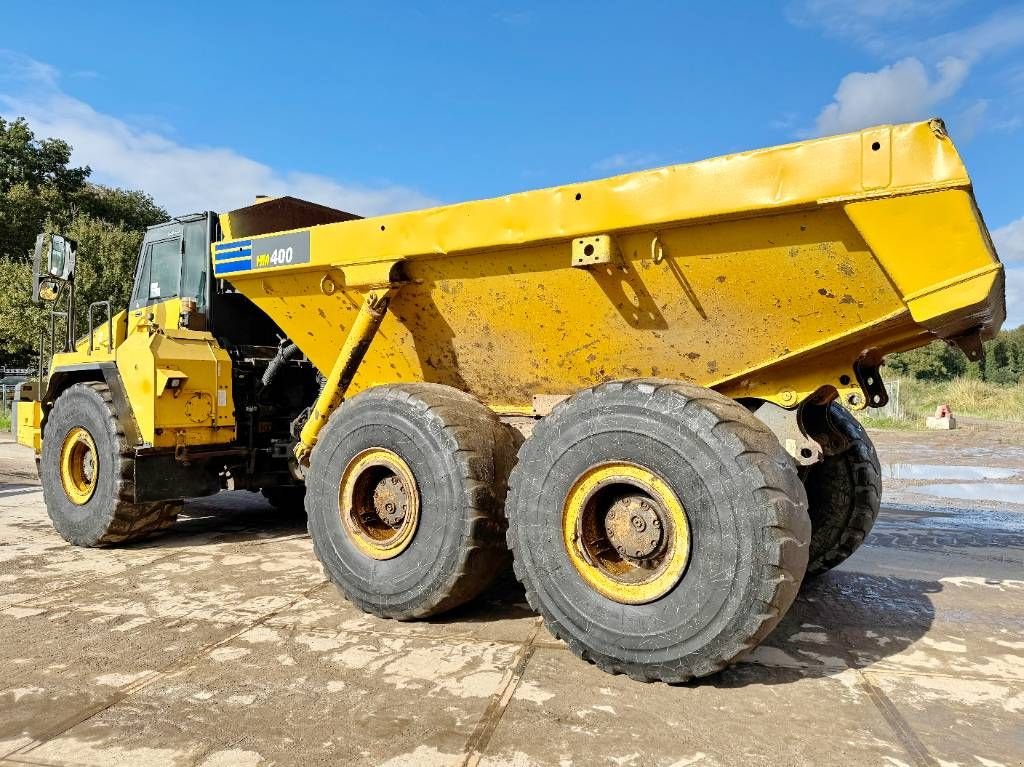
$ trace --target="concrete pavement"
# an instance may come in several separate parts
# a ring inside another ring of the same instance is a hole
[[[771,639],[741,664],[715,678],[688,686],[645,685],[605,674],[575,658],[545,631],[513,581],[504,582],[477,603],[434,622],[386,622],[358,612],[324,579],[300,520],[283,519],[253,493],[228,493],[188,504],[177,526],[152,541],[119,549],[93,550],[68,547],[50,528],[28,451],[0,441],[0,764],[248,765],[258,764],[480,765],[906,765],[1024,765],[1024,506],[1002,502],[951,500],[920,491],[935,479],[888,479],[886,507],[870,541],[846,565],[809,585]],[[1024,470],[1024,449],[1009,447],[988,455],[967,436],[943,446],[929,461]],[[928,452],[906,435],[878,437],[880,454],[893,465]],[[1014,474],[1000,483],[1024,482]]]

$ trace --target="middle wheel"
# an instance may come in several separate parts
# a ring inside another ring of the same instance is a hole
[[[410,619],[433,615],[465,603],[483,591],[506,564],[504,507],[507,476],[515,449],[511,433],[481,401],[453,388],[432,383],[375,387],[345,402],[332,416],[313,451],[306,481],[306,506],[314,549],[328,576],[361,609],[387,618]]]

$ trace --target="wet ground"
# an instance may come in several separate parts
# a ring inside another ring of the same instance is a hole
[[[383,621],[358,613],[325,582],[301,524],[275,516],[257,495],[233,492],[188,505],[178,525],[157,540],[117,550],[69,548],[51,531],[27,452],[0,441],[0,764],[249,765],[261,764],[472,765],[878,765],[923,767],[1024,765],[1024,448],[974,430],[946,434],[876,433],[887,474],[884,511],[867,545],[842,567],[808,585],[774,635],[744,662],[715,678],[689,686],[644,685],[604,674],[578,660],[547,634],[512,583],[502,584],[478,603],[438,621],[408,624]]]

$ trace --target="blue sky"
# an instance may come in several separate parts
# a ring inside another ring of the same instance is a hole
[[[39,134],[64,136],[100,182],[145,189],[173,212],[241,205],[257,194],[290,193],[367,214],[488,196],[704,157],[889,122],[944,116],[968,164],[980,205],[1008,268],[1011,325],[1024,320],[1024,4],[961,0],[795,0],[779,3],[327,3],[223,2],[215,3],[79,3],[16,4],[6,9],[0,35],[0,115],[26,115]]]

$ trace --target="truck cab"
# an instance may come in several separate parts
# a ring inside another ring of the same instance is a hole
[[[117,460],[105,461],[95,435],[71,437],[71,443],[53,449],[60,472],[40,472],[64,485],[53,493],[75,499],[76,477],[80,498],[96,491],[104,464],[123,463],[129,476],[114,505],[180,508],[181,499],[208,495],[227,488],[261,490],[275,505],[300,508],[304,487],[292,451],[297,423],[318,392],[317,370],[295,350],[277,324],[226,280],[214,278],[210,255],[223,236],[221,217],[212,211],[177,217],[147,229],[141,245],[128,307],[114,312],[108,300],[87,306],[84,335],[75,296],[76,243],[60,235],[40,235],[36,247],[34,299],[50,303],[50,334],[40,350],[39,386],[24,388],[26,401],[19,404],[18,440],[34,448],[45,467],[48,424],[63,398],[80,399],[79,408],[104,402],[114,438]],[[290,221],[343,220],[351,215],[289,197],[257,203],[258,215],[239,215],[236,226],[283,226]]]

